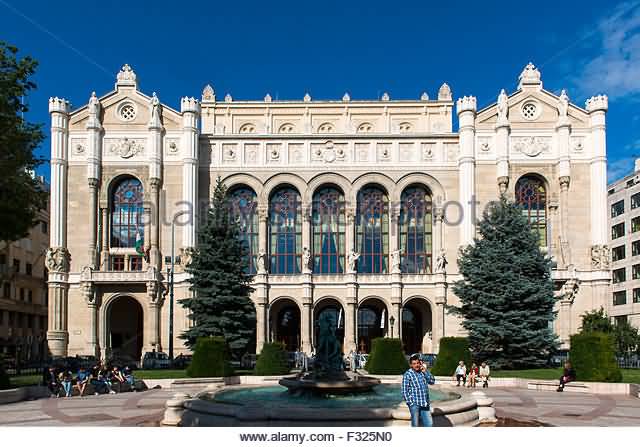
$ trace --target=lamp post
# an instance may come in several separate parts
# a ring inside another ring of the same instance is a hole
[[[389,320],[390,322],[391,334],[391,338],[394,338],[394,330],[393,332],[394,327],[395,319],[393,315],[392,315]]]
[[[175,216],[173,217],[171,228],[171,261],[170,266],[167,267],[167,277],[169,284],[169,322],[168,326],[169,332],[169,341],[168,339],[169,347],[169,357],[172,362],[174,357],[173,347],[174,348],[173,338],[174,302],[174,279],[175,257],[174,251],[175,249]]]

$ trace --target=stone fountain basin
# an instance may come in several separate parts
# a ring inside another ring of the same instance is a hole
[[[225,386],[205,391],[194,398],[185,400],[183,404],[184,409],[179,425],[184,426],[265,426],[280,427],[289,426],[409,426],[410,414],[406,405],[402,403],[380,408],[353,405],[347,408],[316,408],[301,404],[273,404],[273,402],[253,402],[249,405],[214,401],[217,393],[237,389],[259,388],[260,386],[243,386]],[[458,397],[451,400],[437,401],[432,402],[432,414],[435,426],[472,426],[479,423],[478,400],[469,392],[444,385],[434,385],[430,388]]]

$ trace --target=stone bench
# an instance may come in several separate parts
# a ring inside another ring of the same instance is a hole
[[[556,391],[559,385],[559,380],[535,380],[533,381],[527,381],[527,389],[541,391]],[[579,392],[586,393],[590,392],[589,386],[583,382],[574,381],[568,383],[564,386],[564,390],[568,392]]]

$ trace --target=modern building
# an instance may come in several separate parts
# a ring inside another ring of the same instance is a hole
[[[0,241],[0,283],[2,284],[0,292],[0,351],[6,358],[19,361],[23,365],[31,361],[36,362],[46,357],[47,353],[46,336],[48,324],[47,320],[48,308],[47,272],[45,266],[45,255],[49,246],[49,210],[43,209],[38,212],[38,223],[30,231],[26,237],[6,245]]]
[[[634,172],[609,185],[608,192],[608,203],[610,210],[608,221],[610,230],[610,241],[612,264],[612,273],[611,296],[604,307],[609,315],[617,322],[626,320],[635,326],[640,328],[640,158],[635,163]]]
[[[472,242],[482,208],[503,193],[519,202],[539,235],[541,244],[558,262],[552,274],[561,296],[555,328],[565,345],[580,325],[580,314],[609,302],[609,266],[607,226],[605,117],[608,105],[606,96],[591,97],[584,108],[570,103],[564,90],[559,96],[543,88],[539,70],[531,63],[521,72],[517,91],[498,94],[496,102],[478,110],[475,96],[454,99],[449,85],[443,83],[432,100],[426,92],[414,100],[394,100],[386,93],[376,100],[352,100],[348,93],[338,100],[314,100],[308,92],[301,100],[236,100],[229,94],[219,99],[211,86],[204,87],[201,100],[184,96],[178,111],[139,90],[136,73],[126,64],[118,74],[115,89],[101,96],[91,95],[88,104],[72,110],[67,100],[55,97],[48,102],[51,115],[52,216],[49,264],[50,348],[54,354],[94,354],[139,357],[144,350],[168,350],[171,316],[176,354],[185,349],[179,336],[189,325],[185,311],[177,302],[171,314],[166,273],[172,254],[179,255],[174,278],[176,300],[190,295],[185,268],[197,239],[198,210],[208,201],[218,176],[227,184],[251,254],[255,293],[257,351],[266,340],[283,340],[289,348],[311,353],[322,313],[334,314],[344,351],[369,350],[373,336],[401,337],[407,351],[437,352],[440,338],[464,333],[459,320],[445,311],[445,305],[459,302],[449,286],[459,278],[456,261],[459,248]],[[454,113],[459,124],[454,131]]]

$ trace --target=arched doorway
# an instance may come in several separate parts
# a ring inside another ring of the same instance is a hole
[[[142,358],[143,336],[143,311],[142,307],[138,301],[128,296],[117,297],[109,306],[107,318],[107,342],[111,353],[111,357],[125,360],[130,359],[134,361],[138,361]]]
[[[357,330],[357,352],[363,354],[370,353],[373,339],[385,336],[387,328],[387,309],[385,303],[381,300],[377,298],[369,298],[364,300],[358,307]]]
[[[404,349],[406,354],[410,354],[420,352],[427,353],[426,350],[433,350],[430,343],[432,334],[432,313],[430,305],[428,301],[422,298],[414,298],[407,301],[404,305],[402,311],[402,340]]]
[[[301,342],[300,310],[296,302],[291,299],[286,298],[277,300],[270,306],[270,319],[271,341],[283,343],[287,351],[292,352],[299,351]]]
[[[336,328],[335,333],[336,337],[344,352],[344,343],[345,315],[343,307],[338,300],[331,298],[326,298],[317,303],[314,309],[314,329],[313,333],[314,337],[314,346],[317,346],[317,342],[319,333],[319,322],[321,318],[325,318],[324,315],[328,315],[335,323]]]

